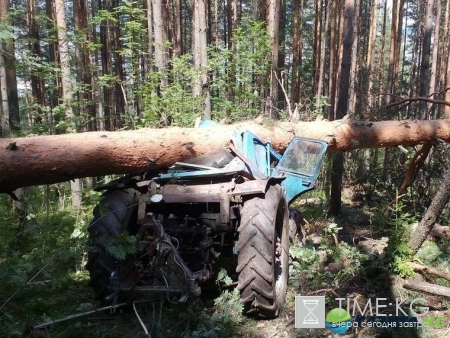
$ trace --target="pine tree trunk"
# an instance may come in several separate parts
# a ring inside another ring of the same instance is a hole
[[[449,65],[450,61],[450,53],[449,28],[450,6],[450,1],[446,1],[446,6],[444,18],[444,22],[442,38],[441,43],[442,53],[440,54],[441,58],[440,73],[440,83],[443,88],[447,88],[450,87],[450,69]],[[450,117],[450,107],[445,106],[443,110],[444,116],[446,118]],[[448,90],[442,95],[445,100],[450,102],[450,91]]]
[[[353,22],[353,27],[352,50],[350,71],[349,88],[349,97],[348,110],[347,114],[355,114],[356,103],[357,97],[356,99],[358,84],[358,52],[359,30],[359,22],[360,18],[359,14],[360,8],[360,0],[355,0]]]
[[[113,39],[114,61],[114,68],[115,74],[118,80],[114,84],[114,107],[115,107],[113,115],[114,115],[114,125],[115,129],[119,129],[123,127],[123,123],[122,118],[125,114],[125,105],[126,100],[124,88],[122,84],[126,82],[125,80],[126,78],[124,72],[123,66],[122,47],[120,36],[119,22],[120,22],[118,14],[115,14],[115,21],[116,21],[113,25]],[[112,8],[116,8],[120,5],[118,0],[113,0]]]
[[[4,54],[5,54],[4,46],[2,42],[0,42],[0,93],[1,103],[0,108],[1,114],[0,137],[10,137],[10,124],[9,113],[8,94],[6,76],[6,71]],[[1,13],[3,8],[0,8],[0,20],[2,17]]]
[[[146,75],[147,75],[150,70],[152,70],[153,60],[153,45],[154,47],[153,38],[153,33],[152,10],[152,0],[147,0],[145,1],[146,7],[146,17],[147,39],[146,43],[147,49],[147,54],[144,59],[144,71]],[[181,21],[181,16],[180,19]],[[181,30],[181,25],[180,28]]]
[[[323,108],[321,104],[322,96],[324,91],[323,87],[324,85],[325,63],[325,50],[326,44],[325,42],[321,44],[319,67],[317,89],[316,96],[315,109],[321,113]],[[328,4],[328,7],[325,14],[326,15],[324,31],[324,36],[327,36],[328,32],[328,28],[330,19],[330,8],[332,3],[331,0]]]
[[[51,131],[55,133],[60,133],[64,132],[64,123],[60,123],[65,119],[61,114],[54,114],[54,112],[59,110],[60,99],[62,94],[61,83],[61,77],[58,72],[52,79],[48,79],[47,89],[45,94],[47,98],[47,106],[49,106],[49,113],[46,120],[51,126]],[[46,6],[46,13],[49,20],[48,20],[45,28],[48,30],[49,34],[48,40],[50,40],[48,46],[48,61],[53,64],[59,64],[59,59],[58,42],[56,24],[56,12],[54,0],[45,0]]]
[[[167,25],[166,4],[166,0],[152,0],[153,17],[154,31],[154,47],[155,65],[159,73],[160,79],[160,84],[161,88],[167,87],[168,83],[166,72],[168,64],[168,56],[167,58],[168,51],[166,45],[168,40]]]
[[[440,28],[441,12],[441,0],[436,0],[436,14],[434,34],[433,45],[432,57],[431,74],[429,89],[429,94],[437,92],[439,87],[439,83],[437,74],[438,70],[438,61]],[[428,104],[427,108],[429,113],[430,118],[436,118],[438,109],[437,110],[434,104]],[[430,97],[436,99],[436,93]],[[435,113],[433,113],[433,109],[435,109]]]
[[[226,38],[226,42],[229,50],[233,49],[232,48],[232,42],[233,22],[233,13],[232,0],[226,0],[226,31],[227,33]]]
[[[40,38],[37,24],[36,19],[37,9],[36,0],[27,0],[26,6],[27,33],[29,40],[29,46],[31,53],[31,55],[37,58],[41,58]],[[39,122],[42,120],[43,110],[45,106],[45,85],[42,76],[34,74],[31,74],[31,87],[32,99],[33,103],[36,103],[39,108],[37,111],[33,112],[35,122]]]
[[[301,136],[322,139],[328,142],[330,151],[341,151],[353,149],[376,147],[410,146],[440,139],[450,143],[450,120],[423,121],[417,120],[401,122],[397,121],[369,122],[345,120],[330,121],[286,123],[280,122],[266,126],[253,122],[244,122],[234,125],[219,125],[209,128],[181,128],[147,129],[113,132],[94,132],[9,139],[0,139],[0,192],[7,192],[23,186],[54,183],[82,177],[91,177],[112,174],[136,173],[168,167],[175,162],[213,152],[218,149],[228,147],[230,138],[235,129],[248,130],[259,136],[262,140],[271,141],[273,148],[282,153],[294,136]]]
[[[447,59],[446,86],[447,88],[450,87],[450,55],[449,50],[450,52],[450,47],[448,47],[447,52]],[[450,118],[450,107],[446,105],[444,114],[446,118]],[[445,93],[445,100],[448,102],[450,102],[450,90],[447,90]]]
[[[390,44],[389,64],[388,79],[388,84],[387,84],[390,95],[387,95],[386,98],[387,103],[390,103],[392,99],[392,95],[394,94],[395,90],[395,81],[393,76],[394,72],[395,64],[396,38],[397,34],[398,12],[398,0],[392,0],[392,16],[391,21]]]
[[[387,1],[389,0],[384,0],[383,15],[383,19],[381,39],[381,47],[379,61],[379,66],[377,79],[378,85],[378,106],[382,106],[382,105],[385,100],[385,96],[381,94],[382,88],[384,88],[383,81],[384,62],[385,54],[386,35],[387,13]]]
[[[285,68],[285,61],[286,53],[285,49],[286,31],[286,0],[280,0],[280,6],[279,29],[279,38],[278,61],[278,70],[277,75],[280,82],[282,81],[283,74],[279,71]],[[288,105],[281,85],[278,85],[277,104],[277,109],[284,109]],[[286,90],[286,88],[283,89]]]
[[[181,17],[182,19],[181,0],[175,0],[174,7],[174,25],[173,52],[174,56],[181,56],[182,54],[183,47],[182,46],[182,29],[181,31],[182,24]]]
[[[303,4],[303,0],[293,0],[294,10],[293,8],[292,37],[293,40],[292,45],[292,62],[291,89],[290,93],[291,105],[294,108],[299,101],[301,84],[301,68],[302,46],[302,42]]]
[[[271,63],[269,78],[269,91],[268,95],[266,99],[265,108],[265,113],[269,116],[273,118],[277,118],[278,116],[277,106],[278,90],[278,82],[277,78],[278,74],[278,61],[279,39],[279,27],[280,5],[280,0],[267,0],[267,4],[268,8],[267,13],[267,18],[266,20],[268,32],[272,42]]]
[[[102,71],[100,75],[112,75],[111,52],[110,25],[109,20],[102,20],[100,27],[101,60]],[[102,89],[103,95],[103,99],[101,103],[102,108],[104,108],[99,110],[103,113],[103,121],[104,129],[109,131],[113,129],[113,125],[111,122],[111,113],[113,109],[113,95],[111,87],[111,84],[105,84]],[[110,11],[111,3],[110,5],[110,0],[98,0],[99,4],[99,10]]]
[[[334,75],[334,82],[336,83],[335,90],[335,104],[333,108],[334,110],[334,115],[333,120],[338,119],[337,114],[337,102],[339,94],[340,87],[339,83],[341,76],[341,65],[342,61],[344,33],[345,11],[345,1],[339,0],[340,2],[338,18],[339,23],[338,38],[337,43],[338,49],[338,54],[336,62],[336,71]]]
[[[193,64],[198,73],[193,86],[193,94],[195,97],[202,96],[202,116],[204,120],[211,119],[211,107],[208,78],[208,74],[206,69],[208,60],[207,57],[207,38],[206,5],[204,0],[195,0],[193,4],[193,47],[192,45],[193,53]]]
[[[7,136],[14,136],[16,132],[20,130],[20,123],[19,106],[17,85],[15,59],[15,54],[14,41],[11,39],[6,39],[0,46],[0,73],[2,109],[2,121],[0,135]],[[9,0],[0,1],[0,21],[5,22],[10,24],[7,17],[10,7]]]
[[[369,110],[374,106],[373,85],[374,87],[374,74],[373,73],[374,67],[371,66],[375,59],[375,46],[377,33],[378,7],[378,0],[372,0],[371,16],[370,23],[369,39],[368,44],[368,49],[365,67],[367,83],[368,83],[366,95],[368,104],[368,109],[370,109],[366,111],[368,114]]]
[[[330,0],[330,9],[329,13],[330,17],[330,39],[329,58],[329,62],[328,85],[329,90],[328,97],[329,95],[328,120],[335,120],[335,113],[336,83],[335,79],[336,67],[336,36],[337,4],[338,0]]]
[[[339,96],[337,106],[336,117],[340,119],[348,113],[348,100],[350,75],[352,60],[353,30],[353,17],[355,13],[354,1],[350,0],[345,0],[344,20],[343,50],[341,64],[341,71],[339,83]],[[341,201],[342,179],[344,164],[344,157],[343,153],[339,152],[334,155],[333,159],[331,183],[330,215],[339,215],[341,212]]]
[[[76,54],[78,82],[84,86],[77,93],[80,106],[80,111],[87,114],[89,121],[87,124],[87,131],[93,131],[97,130],[96,125],[96,116],[93,93],[93,81],[91,69],[91,59],[88,47],[90,40],[88,32],[88,13],[86,0],[74,0],[73,8],[74,14],[74,29],[77,36]]]
[[[317,94],[317,86],[319,79],[319,74],[320,60],[322,40],[322,0],[315,0],[315,5],[314,3],[315,8],[314,15],[315,13],[314,22],[314,33],[312,62],[313,68],[311,80],[312,80],[311,86],[313,94]]]
[[[75,123],[75,116],[72,109],[73,91],[71,78],[70,59],[67,34],[65,11],[64,0],[55,0],[56,17],[58,40],[58,47],[60,59],[62,86],[62,98],[65,109],[65,116],[70,130],[76,130],[77,127]],[[81,179],[75,179],[70,182],[72,195],[72,206],[77,210],[81,210]]]
[[[424,97],[428,95],[429,91],[430,60],[431,52],[431,42],[433,22],[433,12],[434,0],[427,0],[426,5],[426,13],[424,25],[424,30],[422,46],[422,57],[420,67],[420,75],[419,96]],[[419,109],[421,112],[421,119],[428,119],[428,114],[426,108],[426,103],[419,103]]]

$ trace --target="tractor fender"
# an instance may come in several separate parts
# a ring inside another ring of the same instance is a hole
[[[247,195],[256,195],[265,194],[267,190],[268,185],[276,184],[280,184],[286,177],[267,177],[269,178],[262,179],[250,180],[240,184],[237,184],[233,190],[228,193],[228,196],[231,198]]]

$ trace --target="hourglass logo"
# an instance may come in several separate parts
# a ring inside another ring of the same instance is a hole
[[[295,328],[325,328],[325,296],[295,296]]]

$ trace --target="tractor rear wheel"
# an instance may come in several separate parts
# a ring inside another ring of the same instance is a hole
[[[254,314],[266,318],[277,317],[285,302],[288,277],[289,241],[289,228],[288,207],[284,192],[280,185],[270,185],[264,196],[252,198],[246,201],[241,211],[241,219],[239,229],[238,251],[239,249],[237,271],[239,275],[238,282],[238,288],[241,293],[241,300],[244,306],[244,312],[250,315]]]
[[[105,244],[108,238],[119,235],[128,230],[132,236],[135,231],[139,198],[139,192],[133,189],[119,190],[108,190],[103,194],[99,204],[94,208],[94,218],[88,227],[89,237],[90,242],[93,248],[89,253],[88,260],[86,267],[90,274],[90,285],[94,291],[95,299],[103,299],[108,295],[109,287],[109,279],[116,270],[118,265],[117,261],[108,254]]]

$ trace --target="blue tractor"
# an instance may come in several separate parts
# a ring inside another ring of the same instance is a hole
[[[327,146],[326,142],[313,139],[294,137],[282,156],[252,133],[235,131],[230,148],[183,163],[177,163],[163,174],[124,181],[108,186],[99,204],[94,211],[94,219],[88,227],[92,247],[87,264],[96,298],[116,301],[120,298],[134,298],[140,295],[160,293],[180,302],[201,294],[201,285],[212,276],[214,263],[221,256],[237,257],[238,286],[245,313],[267,318],[277,317],[285,302],[288,277],[289,250],[290,238],[296,227],[289,219],[288,205],[298,196],[314,188]],[[119,250],[124,241],[136,247],[120,259],[113,249]]]

